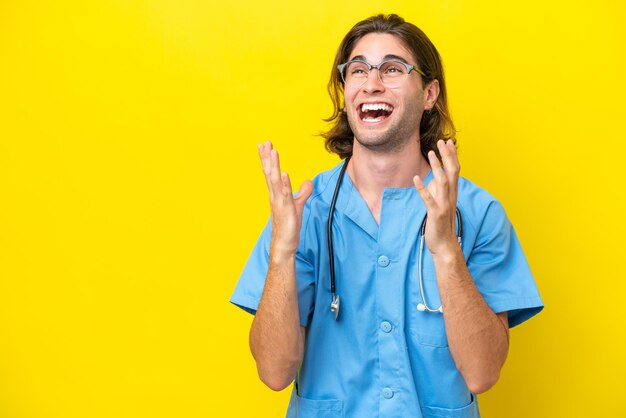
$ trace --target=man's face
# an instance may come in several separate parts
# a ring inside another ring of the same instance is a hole
[[[348,121],[357,142],[361,145],[373,151],[383,152],[398,151],[409,141],[418,141],[420,120],[425,108],[431,108],[434,102],[423,85],[420,75],[414,71],[407,75],[406,81],[399,88],[389,88],[382,84],[378,74],[378,70],[372,69],[366,82],[361,87],[345,87],[344,98]],[[360,59],[372,64],[378,64],[389,58],[398,58],[412,65],[418,64],[412,54],[400,39],[391,34],[371,33],[358,40],[348,60]]]

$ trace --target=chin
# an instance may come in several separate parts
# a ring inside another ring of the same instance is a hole
[[[399,151],[403,149],[406,143],[406,140],[398,140],[399,137],[384,135],[373,136],[373,135],[360,136],[355,135],[355,145],[357,144],[361,147],[373,152],[384,153],[391,153],[395,151]]]

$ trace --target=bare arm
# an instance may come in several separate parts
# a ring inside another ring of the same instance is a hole
[[[268,187],[272,216],[272,239],[270,247],[270,262],[262,296],[250,332],[250,348],[256,363],[260,379],[273,390],[282,390],[292,382],[302,361],[304,350],[305,335],[304,328],[300,325],[297,294],[295,267],[295,254],[298,246],[302,215],[304,204],[312,192],[312,184],[309,180],[303,184],[297,197],[293,198],[292,188],[287,173],[281,173],[278,154],[272,147],[271,143],[267,142],[259,146],[259,153]]]
[[[508,320],[507,313],[495,314],[487,304],[478,291],[468,270],[458,244],[446,254],[435,257],[435,266],[438,284],[442,300],[444,320],[451,353],[459,370],[463,376],[469,389],[474,393],[484,393],[497,382],[508,352]]]
[[[455,148],[450,140],[447,144],[440,140],[437,144],[445,166],[445,173],[433,151],[429,152],[429,159],[434,178],[426,189],[417,175],[414,181],[417,189],[427,208],[428,218],[425,237],[427,245],[433,255],[438,285],[442,303],[444,320],[451,354],[469,389],[474,393],[483,393],[497,382],[508,352],[508,321],[506,313],[495,314],[481,296],[467,268],[462,251],[456,239],[455,226],[455,211],[457,199],[457,187],[460,168]]]

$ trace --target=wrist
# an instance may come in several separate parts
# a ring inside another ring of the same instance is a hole
[[[462,251],[460,246],[456,237],[452,240],[449,240],[445,243],[438,247],[436,251],[434,252],[431,251],[433,258],[434,262],[438,264],[443,263],[447,264],[454,263],[459,257],[463,257]]]
[[[296,251],[295,250],[285,246],[275,245],[270,245],[270,263],[278,263],[278,264],[286,262],[293,262],[295,259],[295,255]]]

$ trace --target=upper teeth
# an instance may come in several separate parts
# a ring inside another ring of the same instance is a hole
[[[366,111],[373,110],[373,111],[378,110],[384,110],[390,112],[391,112],[393,108],[389,105],[384,103],[364,103],[362,106],[362,111]]]

